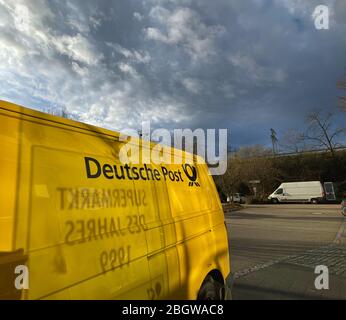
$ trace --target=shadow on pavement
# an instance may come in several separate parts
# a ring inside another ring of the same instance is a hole
[[[233,300],[272,300],[301,299],[305,300],[334,299],[346,299],[346,278],[334,275],[330,275],[329,286],[329,290],[317,290],[314,285],[315,279],[318,275],[314,274],[314,269],[286,263],[279,263],[236,279],[233,288]]]

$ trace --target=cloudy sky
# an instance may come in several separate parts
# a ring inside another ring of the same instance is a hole
[[[0,0],[0,98],[40,110],[65,109],[77,119],[99,126],[118,130],[129,127],[139,128],[142,120],[151,120],[154,127],[179,128],[228,128],[230,143],[234,146],[259,143],[269,144],[269,128],[275,128],[281,137],[287,129],[303,129],[305,113],[317,108],[331,111],[337,104],[336,82],[346,75],[346,2],[342,0],[236,0],[114,0],[86,1]],[[312,16],[315,6],[322,3],[330,7],[330,30],[316,30]],[[345,123],[345,114],[338,117],[339,124]]]

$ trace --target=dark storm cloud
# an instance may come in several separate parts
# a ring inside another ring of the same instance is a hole
[[[312,14],[319,1],[276,0],[218,1],[195,0],[167,1],[150,0],[142,1],[10,1],[0,0],[0,56],[1,98],[21,103],[34,108],[63,107],[83,121],[114,129],[140,126],[140,121],[150,119],[156,127],[229,128],[232,145],[268,143],[269,129],[273,127],[280,133],[292,128],[301,130],[306,112],[315,108],[330,109],[336,105],[336,82],[345,74],[346,58],[345,18],[346,4],[342,1],[326,1],[331,11],[330,30],[315,30]]]

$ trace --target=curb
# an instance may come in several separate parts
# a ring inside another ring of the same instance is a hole
[[[238,211],[244,209],[244,207],[240,205],[236,207],[229,207],[222,205],[223,211],[225,213],[236,211]]]

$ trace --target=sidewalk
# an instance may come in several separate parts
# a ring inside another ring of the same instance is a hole
[[[332,244],[307,251],[299,255],[287,257],[271,264],[260,266],[254,266],[250,271],[241,273],[236,277],[233,289],[233,299],[253,299],[257,300],[268,299],[341,299],[346,300],[346,220],[345,218],[334,241]],[[329,290],[317,290],[314,284],[315,280],[318,275],[314,273],[315,267],[319,265],[324,265],[328,267],[329,271]]]
[[[237,211],[242,209],[243,208],[242,205],[234,203],[222,203],[222,207],[224,212],[225,213],[233,211]]]
[[[246,276],[236,279],[233,289],[233,299],[259,300],[274,299],[272,300],[291,299],[346,299],[346,275],[341,276],[335,275],[330,273],[329,280],[329,290],[319,290],[315,289],[314,282],[317,276],[311,268],[283,262],[250,274]]]

